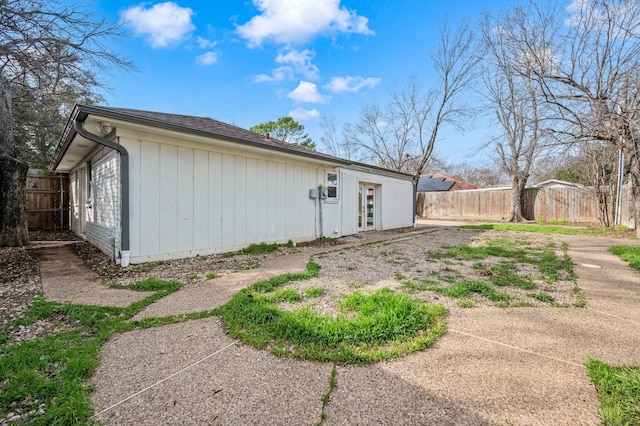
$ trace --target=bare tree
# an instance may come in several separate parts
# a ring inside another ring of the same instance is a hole
[[[0,98],[3,102],[0,108],[0,121],[2,128],[0,135],[0,246],[18,246],[28,244],[29,240],[26,226],[25,199],[24,195],[26,174],[28,169],[27,163],[19,159],[20,147],[36,140],[29,131],[23,132],[27,123],[14,113],[24,109],[25,102],[33,102],[35,93],[46,94],[47,82],[55,88],[70,87],[98,87],[97,74],[108,65],[131,67],[130,63],[110,52],[102,43],[107,39],[119,35],[118,27],[108,24],[103,20],[96,20],[79,6],[70,6],[67,2],[52,0],[2,0],[0,4]],[[17,140],[15,135],[23,136],[26,140]],[[12,93],[18,95],[12,101]]]
[[[321,138],[321,142],[323,146],[323,152],[345,159],[357,161],[364,161],[363,156],[357,144],[349,143],[349,139],[354,132],[352,125],[346,122],[339,131],[335,116],[330,115],[328,116],[322,116],[320,124],[323,132]]]
[[[604,144],[601,142],[596,142],[587,147],[579,164],[583,170],[582,182],[589,188],[598,201],[599,211],[599,218],[601,226],[606,227],[611,227],[614,223],[616,196],[615,186],[616,186],[618,170],[618,150],[609,144]]]
[[[532,72],[548,104],[555,108],[558,122],[553,129],[557,140],[585,142],[600,141],[614,146],[623,151],[629,160],[629,173],[632,183],[637,236],[640,236],[640,115],[640,9],[635,0],[592,0],[574,2],[564,12],[531,3],[531,17],[520,41],[520,45],[534,65]]]
[[[361,107],[359,121],[354,125],[344,127],[347,145],[352,146],[354,150],[362,152],[362,159],[375,163],[383,167],[404,172],[410,172],[411,159],[416,156],[419,148],[426,135],[426,123],[430,106],[427,102],[427,98],[414,75],[403,89],[393,91],[390,99],[384,106],[372,105]]]
[[[616,203],[616,187],[618,176],[619,151],[615,146],[599,141],[595,142],[580,144],[578,152],[568,157],[561,158],[560,164],[548,170],[544,177],[546,179],[558,179],[583,185],[591,192],[598,202],[600,226],[609,227],[613,225],[615,211],[613,207]],[[551,163],[551,158],[546,162]]]
[[[455,31],[446,25],[442,25],[439,51],[431,57],[438,78],[432,89],[427,91],[420,86],[416,77],[412,77],[404,88],[394,91],[386,104],[368,106],[361,108],[359,121],[353,126],[347,128],[346,137],[348,143],[361,149],[367,159],[385,167],[414,174],[418,178],[426,170],[440,132],[445,125],[451,125],[457,128],[462,128],[461,119],[467,115],[468,109],[461,96],[476,76],[476,67],[479,58],[474,54],[472,34],[467,23],[462,23]]]
[[[320,139],[321,145],[321,151],[337,157],[348,158],[343,156],[343,151],[341,148],[342,143],[339,138],[335,116],[331,115],[327,116],[323,115],[320,122],[320,126],[323,132]]]
[[[520,222],[528,220],[524,214],[524,191],[534,162],[542,147],[541,141],[542,137],[541,126],[543,108],[540,102],[540,94],[536,85],[536,80],[531,78],[532,73],[530,59],[518,42],[522,37],[522,33],[528,18],[526,11],[518,8],[498,19],[487,16],[482,24],[483,39],[486,49],[486,54],[484,78],[489,108],[494,112],[500,129],[500,135],[493,141],[501,168],[511,180],[511,204],[509,222]]]
[[[503,185],[510,182],[502,170],[499,164],[469,164],[465,162],[455,164],[444,164],[440,166],[439,170],[444,174],[476,185],[482,187],[487,187]]]

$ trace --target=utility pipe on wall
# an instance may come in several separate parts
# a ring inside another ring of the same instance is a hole
[[[320,238],[323,238],[323,224],[322,203],[323,197],[322,192],[323,188],[321,184],[318,188],[318,194],[319,214],[319,224]]]
[[[121,194],[121,252],[121,266],[125,267],[129,266],[130,254],[129,208],[129,158],[128,151],[123,146],[98,136],[87,131],[83,128],[83,124],[77,116],[74,121],[74,130],[78,134],[86,139],[115,150],[120,154],[121,163],[120,168]]]

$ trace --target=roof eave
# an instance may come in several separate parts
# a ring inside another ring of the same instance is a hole
[[[198,136],[209,137],[214,137],[222,140],[249,146],[262,148],[280,152],[312,158],[326,162],[330,162],[342,165],[348,165],[352,162],[334,157],[322,155],[290,149],[276,145],[260,144],[255,142],[218,133],[194,129],[188,126],[165,122],[165,121],[129,114],[107,108],[83,105],[77,105],[79,116],[83,122],[87,115],[97,115],[117,120],[121,120],[143,125],[160,128],[166,130],[180,132]]]

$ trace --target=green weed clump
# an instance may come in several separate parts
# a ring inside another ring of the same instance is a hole
[[[285,311],[278,307],[279,294],[293,294],[281,288],[286,283],[315,276],[319,267],[311,261],[308,272],[298,274],[287,274],[257,283],[241,291],[228,303],[218,310],[230,334],[256,347],[269,349],[276,354],[310,360],[349,364],[370,363],[426,348],[444,333],[446,309],[438,305],[430,305],[402,294],[397,294],[386,288],[370,293],[355,292],[344,297],[339,304],[340,314],[333,316],[320,313],[307,306]]]
[[[259,243],[261,244],[252,244],[247,247],[242,249],[241,252],[245,254],[265,254],[274,252],[279,250],[278,244],[272,243],[274,244]]]
[[[589,376],[597,388],[600,399],[602,422],[604,426],[631,425],[640,425],[640,368],[624,367],[613,367],[603,362],[591,358],[585,364]]]
[[[640,247],[636,246],[617,245],[609,248],[609,250],[612,254],[616,255],[621,259],[628,262],[629,266],[637,270],[640,270]]]

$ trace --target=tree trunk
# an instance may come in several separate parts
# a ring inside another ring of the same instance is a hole
[[[16,158],[16,147],[13,130],[13,122],[11,106],[11,90],[7,81],[0,75],[0,247],[9,247],[29,245],[26,210],[26,177],[28,170],[28,164]]]
[[[635,234],[637,238],[640,238],[640,186],[639,188],[640,181],[640,177],[637,172],[630,170],[630,174],[632,185],[632,189],[631,193],[633,206],[633,211],[635,226]],[[629,168],[633,168],[633,165]]]
[[[523,214],[524,196],[524,188],[527,180],[519,176],[512,177],[511,200],[511,209],[510,216],[507,222],[526,222],[527,220]]]
[[[30,241],[27,226],[27,220],[25,204],[26,196],[26,178],[28,170],[28,165],[20,160],[10,157],[5,154],[0,154],[0,247],[11,247],[28,245]]]

